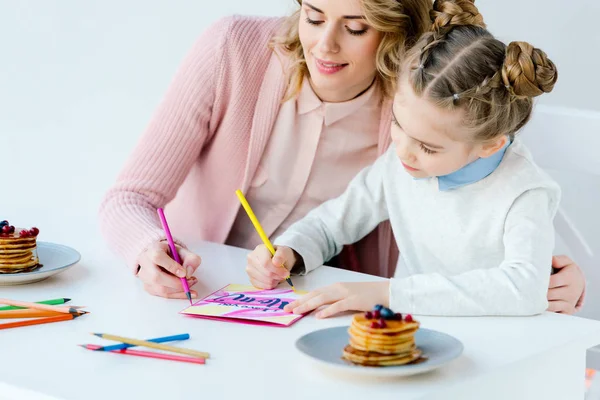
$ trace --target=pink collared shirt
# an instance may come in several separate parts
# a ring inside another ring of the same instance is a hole
[[[271,137],[247,192],[246,197],[267,235],[272,240],[281,234],[293,223],[325,201],[338,196],[345,190],[347,183],[363,168],[372,163],[378,154],[379,127],[381,112],[380,104],[381,94],[377,84],[373,84],[366,92],[351,100],[339,103],[322,102],[313,91],[309,82],[305,78],[299,95],[283,104],[277,116]],[[240,208],[226,243],[236,246],[251,249],[262,242],[245,212]]]

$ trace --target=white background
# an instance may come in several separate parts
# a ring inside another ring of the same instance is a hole
[[[0,219],[10,219],[12,214],[29,215],[31,220],[13,222],[26,226],[35,225],[37,215],[51,214],[53,225],[42,227],[43,239],[67,243],[76,236],[96,227],[96,215],[100,200],[143,130],[185,53],[204,28],[218,17],[230,14],[285,15],[295,7],[294,0],[235,0],[213,1],[111,0],[91,2],[72,0],[0,0]],[[596,78],[600,64],[600,34],[595,20],[600,13],[600,4],[591,0],[482,1],[477,2],[492,32],[505,40],[526,40],[545,50],[558,65],[560,79],[554,93],[542,97],[536,117],[524,135],[540,161],[563,186],[565,210],[588,243],[593,253],[584,255],[580,250],[566,249],[584,268],[589,279],[588,305],[582,315],[600,319],[600,255],[600,212],[597,207],[600,196],[600,158],[596,155],[600,146],[600,80]]]

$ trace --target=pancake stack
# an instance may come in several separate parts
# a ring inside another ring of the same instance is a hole
[[[396,366],[410,363],[420,358],[422,352],[415,346],[414,335],[419,327],[419,322],[413,320],[410,315],[395,314],[387,308],[377,305],[373,311],[354,315],[349,331],[350,339],[349,344],[343,349],[343,358],[355,364],[366,366]]]
[[[9,224],[6,220],[0,222],[0,274],[4,274],[30,272],[40,267],[37,251],[37,237],[39,230],[35,227],[30,229],[16,228]]]

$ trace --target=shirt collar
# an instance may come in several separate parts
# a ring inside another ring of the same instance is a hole
[[[500,164],[507,149],[511,143],[508,139],[504,147],[489,157],[485,158],[480,158],[470,163],[458,170],[447,175],[441,176],[438,177],[438,187],[440,191],[446,191],[458,188],[478,181],[483,179],[492,173]]]
[[[324,124],[328,126],[357,111],[369,101],[376,89],[377,84],[375,81],[369,88],[369,89],[356,98],[344,102],[336,103],[322,102],[314,92],[307,77],[305,77],[299,94],[297,100],[297,109],[299,114],[305,114],[317,109],[322,106],[324,114]]]

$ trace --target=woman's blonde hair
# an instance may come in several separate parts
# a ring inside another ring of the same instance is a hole
[[[512,138],[518,130],[524,126],[530,117],[533,105],[533,97],[552,91],[558,76],[556,67],[543,51],[525,42],[511,42],[508,46],[493,37],[486,28],[481,15],[472,0],[435,0],[431,14],[433,22],[431,31],[424,34],[407,56],[404,70],[409,73],[408,80],[416,94],[432,100],[439,106],[446,109],[460,108],[465,110],[465,122],[473,131],[473,139],[478,142],[492,141],[502,135],[508,135]]]
[[[383,34],[376,55],[377,80],[382,88],[384,95],[390,97],[395,93],[398,67],[405,52],[431,25],[429,14],[431,7],[431,0],[361,0],[366,20],[369,25]],[[304,77],[309,74],[299,36],[298,29],[301,9],[299,9],[284,21],[281,35],[273,37],[270,43],[270,48],[282,50],[292,61],[288,71],[288,89],[284,100],[294,97],[300,90]],[[302,5],[302,0],[296,0],[297,4]]]

